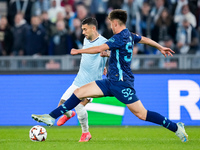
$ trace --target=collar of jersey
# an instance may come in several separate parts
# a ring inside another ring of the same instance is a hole
[[[96,39],[92,41],[88,40],[91,44],[92,43],[99,39],[100,35],[99,33],[99,35]]]

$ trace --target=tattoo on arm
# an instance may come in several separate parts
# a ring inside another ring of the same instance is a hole
[[[60,102],[62,104],[67,100],[65,100],[61,99]]]

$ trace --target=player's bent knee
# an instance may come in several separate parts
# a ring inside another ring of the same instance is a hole
[[[78,99],[79,97],[79,88],[77,88],[74,92],[74,93]]]
[[[78,88],[74,90],[74,93],[75,95],[78,94],[79,88]]]

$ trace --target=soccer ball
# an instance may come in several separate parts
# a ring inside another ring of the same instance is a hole
[[[45,128],[39,125],[35,125],[37,126],[33,126],[30,130],[29,132],[29,136],[32,141],[45,141],[47,137],[47,133]]]

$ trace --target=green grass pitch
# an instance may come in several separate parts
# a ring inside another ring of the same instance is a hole
[[[161,127],[155,126],[148,127],[142,126],[143,127],[133,126],[135,127],[130,126],[126,127],[122,126],[90,126],[90,131],[92,135],[92,139],[86,143],[79,143],[78,141],[81,135],[81,131],[80,127],[65,126],[61,127],[50,127],[44,126],[48,133],[46,141],[42,142],[32,142],[29,138],[29,134],[30,126],[10,127],[4,126],[0,126],[0,150],[200,150],[200,127],[190,127],[186,126],[186,130],[189,136],[189,142],[182,143],[178,137],[176,137],[174,133],[165,129]]]

